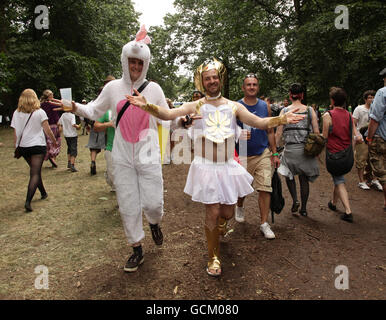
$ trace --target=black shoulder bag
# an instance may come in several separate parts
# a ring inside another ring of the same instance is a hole
[[[276,168],[275,169],[274,174],[273,174],[271,182],[272,190],[270,202],[270,206],[272,217],[272,223],[274,223],[274,213],[279,214],[280,214],[285,204],[285,200],[282,194],[282,186],[281,181]]]
[[[20,137],[19,142],[16,147],[14,153],[14,158],[19,159],[21,156],[20,148],[19,146],[22,139],[22,137],[24,130],[28,123],[33,113],[32,111],[24,127]]]
[[[350,140],[350,145],[345,149],[335,153],[330,153],[326,148],[326,165],[327,171],[331,174],[335,176],[340,176],[346,174],[351,171],[354,163],[354,155],[352,145],[352,119],[350,113],[349,116]],[[332,119],[330,111],[329,113]]]
[[[116,123],[116,129],[118,126],[118,124],[123,114],[126,110],[129,107],[130,103],[128,100],[120,111],[117,118]],[[145,81],[138,89],[137,91],[140,93],[142,92],[149,83],[149,81]],[[133,95],[134,96],[136,96],[135,92]]]

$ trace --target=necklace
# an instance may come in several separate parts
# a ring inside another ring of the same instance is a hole
[[[210,97],[206,95],[205,98],[209,101],[211,101],[219,99],[221,96],[221,91],[217,96],[213,97]]]

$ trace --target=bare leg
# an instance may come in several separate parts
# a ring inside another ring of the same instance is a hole
[[[260,212],[260,220],[261,224],[265,224],[263,223],[267,222],[269,213],[270,205],[271,194],[268,192],[263,191],[259,191],[259,196],[258,200]]]
[[[364,169],[362,168],[363,169],[358,169],[358,172],[359,182],[365,182],[364,175]]]
[[[207,269],[207,273],[212,276],[219,276],[221,273],[221,265],[219,260],[220,248],[219,238],[220,234],[218,226],[217,228],[218,219],[220,215],[220,204],[211,204],[209,205],[205,205],[206,212],[205,223],[205,230],[208,246],[208,253],[209,259]]]
[[[348,193],[344,183],[342,183],[337,185],[336,184],[335,188],[339,198],[340,198],[345,209],[346,214],[351,214],[351,210],[349,201],[348,197]],[[335,197],[335,189],[334,191],[334,199]]]

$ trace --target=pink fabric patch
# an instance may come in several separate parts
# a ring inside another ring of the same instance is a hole
[[[121,118],[119,124],[120,131],[122,135],[125,140],[131,143],[135,143],[137,142],[147,135],[149,127],[149,120],[150,114],[136,106],[130,105],[124,113]],[[120,101],[117,105],[117,114],[118,114],[127,101],[126,99]]]

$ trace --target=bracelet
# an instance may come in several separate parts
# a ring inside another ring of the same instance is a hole
[[[368,142],[372,142],[373,139],[371,138],[366,137],[366,141]]]
[[[268,129],[282,125],[287,124],[287,118],[286,114],[282,114],[284,115],[273,117],[271,117],[268,123]]]
[[[154,116],[158,117],[159,115],[159,107],[156,105],[149,103],[147,103],[142,109],[147,112]]]
[[[272,154],[273,158],[275,156],[279,156],[279,154],[277,153]]]

